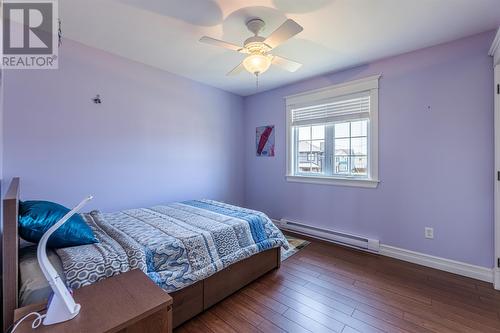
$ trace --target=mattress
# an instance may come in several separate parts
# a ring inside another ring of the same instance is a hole
[[[168,292],[176,291],[210,276],[234,263],[271,248],[283,246],[288,249],[288,244],[284,236],[264,213],[210,200],[195,200],[147,208],[133,209],[110,213],[93,212],[81,215],[94,232],[100,242],[87,245],[57,249],[49,254],[50,259],[61,274],[69,288],[75,289],[88,285],[108,277],[134,269],[140,269],[152,279],[155,283]],[[21,258],[21,305],[31,304],[46,298],[51,291],[37,264],[35,251],[25,250]]]

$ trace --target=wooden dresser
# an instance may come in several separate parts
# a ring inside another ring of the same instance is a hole
[[[25,320],[17,329],[16,333],[23,332],[42,333],[46,332],[57,333],[67,332],[78,333],[123,332],[132,333],[172,333],[172,298],[154,283],[140,270],[134,270],[101,281],[92,285],[78,289],[74,293],[75,301],[81,305],[81,310],[78,316],[69,321],[49,326],[41,326],[34,330],[30,326],[35,317],[33,316]],[[31,311],[37,311],[45,306],[39,304],[17,309],[14,316],[16,321]]]

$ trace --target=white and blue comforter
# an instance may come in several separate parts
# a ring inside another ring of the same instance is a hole
[[[144,272],[163,289],[169,292],[178,290],[215,273],[236,262],[268,249],[281,246],[288,248],[288,243],[283,235],[264,213],[209,200],[197,200],[152,207],[147,209],[134,209],[113,213],[101,213],[96,211],[81,215],[94,230],[99,243],[56,250],[62,262],[67,285],[74,289],[90,284],[107,277],[138,268]]]

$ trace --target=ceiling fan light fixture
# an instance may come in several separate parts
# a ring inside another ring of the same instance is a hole
[[[247,56],[243,61],[243,65],[247,71],[253,74],[258,75],[262,74],[263,73],[268,70],[271,64],[272,58],[271,56],[267,56],[262,54],[254,54]]]
[[[227,73],[228,76],[236,75],[245,70],[256,76],[258,81],[258,76],[268,70],[271,65],[275,66],[290,72],[294,72],[301,67],[300,63],[278,56],[273,55],[269,53],[275,48],[301,32],[304,28],[292,19],[288,19],[270,34],[266,38],[259,35],[265,24],[263,20],[259,18],[255,18],[250,20],[246,23],[248,30],[252,32],[253,36],[248,38],[244,41],[243,46],[240,46],[220,40],[205,36],[201,37],[200,42],[201,42],[228,49],[247,55],[245,59],[237,66]]]

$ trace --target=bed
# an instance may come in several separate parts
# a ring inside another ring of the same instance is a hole
[[[52,250],[50,258],[65,280],[67,285],[75,289],[133,269],[140,269],[164,290],[173,297],[173,327],[178,326],[269,271],[280,266],[280,247],[288,244],[282,234],[263,213],[209,200],[195,200],[138,209],[133,209],[112,213],[91,212],[81,215],[99,239],[98,243]],[[17,226],[20,178],[15,178],[11,183],[3,201],[4,228],[3,233],[3,321],[4,329],[12,323],[14,311],[18,306],[43,300],[51,290],[37,271],[35,246],[20,249]]]

